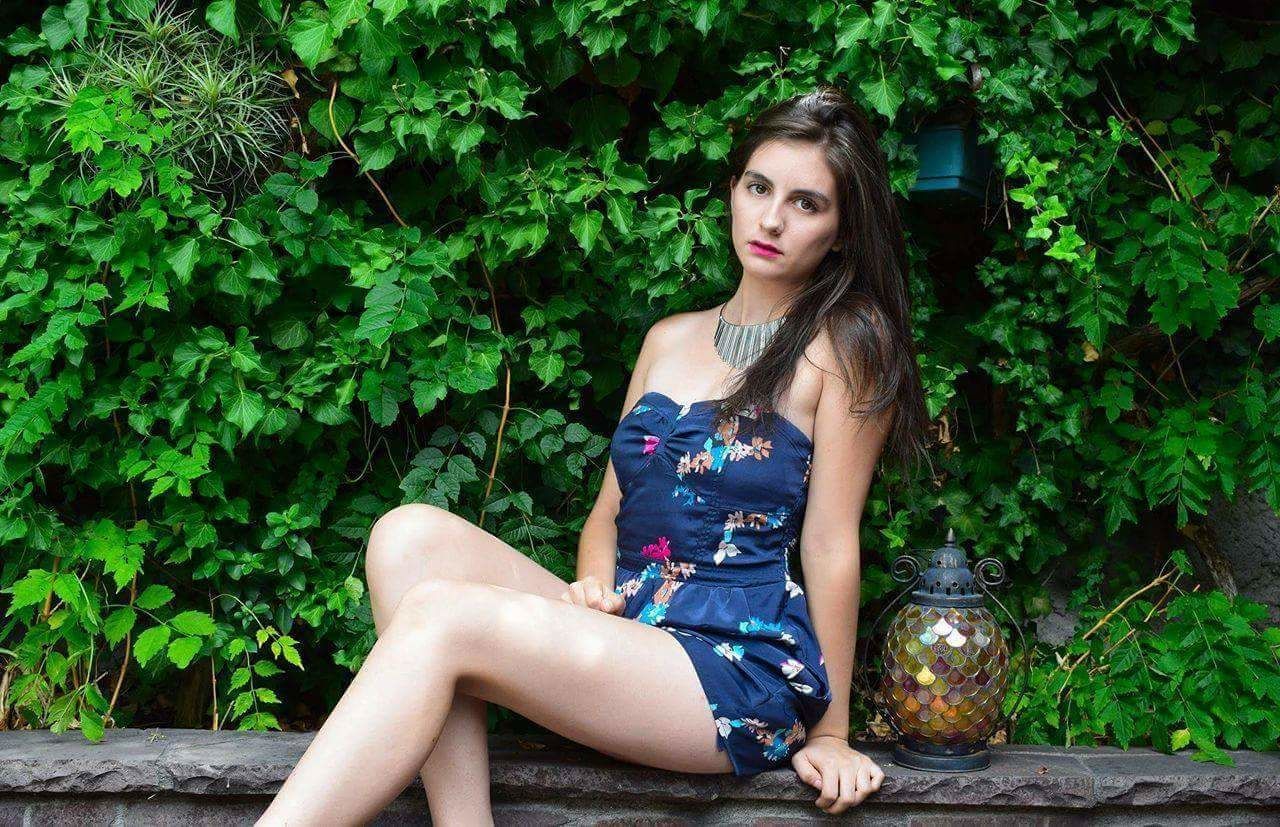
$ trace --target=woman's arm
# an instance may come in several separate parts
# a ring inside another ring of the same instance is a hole
[[[615,575],[617,531],[615,521],[620,508],[622,494],[611,460],[608,460],[601,489],[583,527],[578,546],[576,574],[578,581],[594,574],[602,583],[613,584]],[[666,324],[664,318],[647,330],[633,370],[619,420],[629,411],[643,394],[650,366],[655,358]]]
[[[860,557],[859,524],[875,467],[887,436],[888,411],[873,419],[851,415],[854,397],[837,370],[829,341],[821,340],[816,361],[824,367],[822,388],[816,410],[813,441],[815,449],[810,471],[808,502],[801,535],[800,552],[808,609],[822,650],[833,699],[825,716],[812,728],[807,737],[830,735],[848,741],[850,692],[860,599]]]

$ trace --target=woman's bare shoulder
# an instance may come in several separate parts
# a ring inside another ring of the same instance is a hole
[[[694,339],[708,322],[708,318],[714,318],[715,314],[714,310],[707,310],[678,312],[660,319],[651,326],[646,334],[646,341],[661,349],[677,346]]]

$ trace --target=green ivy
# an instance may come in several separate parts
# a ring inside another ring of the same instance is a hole
[[[643,333],[657,318],[720,300],[736,282],[721,183],[728,150],[755,111],[823,81],[845,86],[877,121],[894,188],[908,203],[919,165],[910,138],[926,116],[955,107],[975,113],[996,172],[970,267],[922,221],[911,227],[913,323],[937,446],[927,478],[877,477],[864,514],[864,618],[892,592],[891,558],[954,529],[974,555],[1000,557],[1012,574],[1006,601],[1019,624],[1048,611],[1047,572],[1070,571],[1082,627],[1068,645],[1016,653],[1032,675],[1012,738],[1199,747],[1196,757],[1223,761],[1221,745],[1263,748],[1280,740],[1280,641],[1256,604],[1182,586],[1172,577],[1112,612],[1186,554],[1215,501],[1255,494],[1280,513],[1280,208],[1276,65],[1280,27],[1193,11],[1190,0],[796,3],[730,1],[455,3],[438,0],[224,0],[192,5],[201,42],[225,42],[214,72],[269,72],[287,88],[289,136],[253,185],[221,195],[185,144],[194,122],[145,94],[146,83],[60,83],[127,29],[164,37],[165,7],[154,0],[75,0],[0,11],[0,355],[0,585],[10,599],[1,624],[4,725],[79,729],[95,740],[110,726],[159,720],[256,729],[306,725],[337,698],[374,639],[362,577],[363,544],[375,519],[399,502],[431,502],[479,523],[559,576],[572,577],[575,540],[602,477],[622,390]],[[173,696],[195,698],[195,715],[174,711]]]

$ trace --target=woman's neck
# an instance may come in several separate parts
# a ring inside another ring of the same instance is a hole
[[[784,316],[790,301],[790,289],[788,285],[762,281],[744,274],[734,294],[725,304],[721,312],[726,321],[740,325],[758,324]]]

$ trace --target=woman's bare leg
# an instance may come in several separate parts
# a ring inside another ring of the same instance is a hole
[[[259,824],[356,824],[374,817],[405,787],[426,761],[439,738],[455,690],[502,705],[563,736],[620,759],[681,772],[720,773],[732,771],[727,756],[717,750],[713,716],[692,665],[680,644],[666,630],[555,599],[490,585],[431,579],[416,585],[404,596],[385,632]]]
[[[370,535],[365,568],[378,635],[383,635],[400,600],[413,585],[431,578],[487,583],[558,599],[568,584],[499,539],[464,518],[428,504],[406,504],[390,510],[376,522]],[[457,692],[438,741],[421,773],[433,823],[464,826],[491,824],[490,777],[486,704],[484,700]]]

